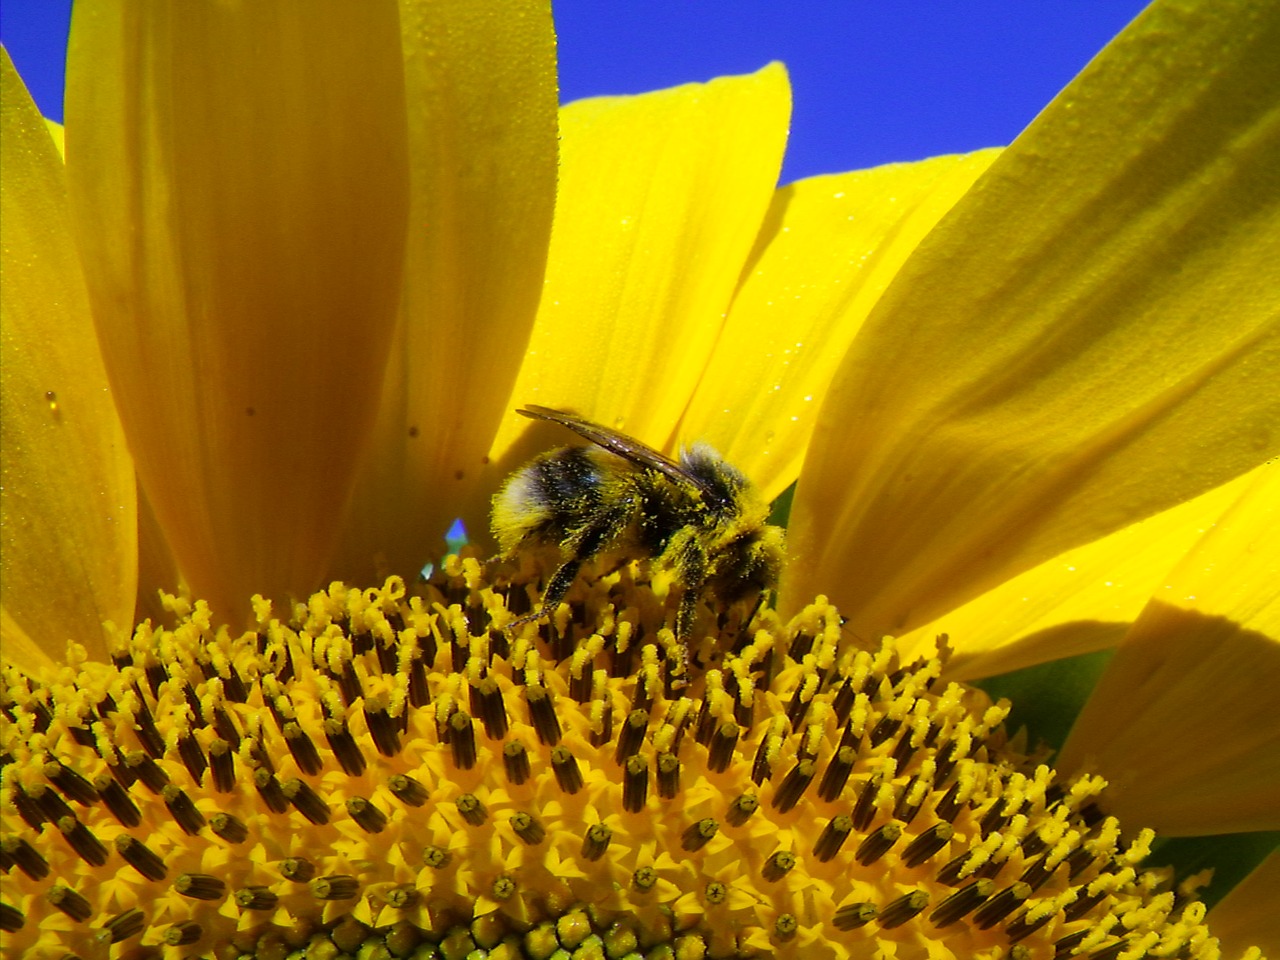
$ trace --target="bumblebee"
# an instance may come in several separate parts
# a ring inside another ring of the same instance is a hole
[[[592,444],[564,447],[542,454],[507,478],[492,500],[491,526],[503,553],[508,556],[521,549],[545,547],[558,549],[560,563],[543,592],[541,608],[516,623],[536,619],[556,609],[586,562],[606,554],[625,560],[651,559],[672,573],[680,593],[674,628],[677,639],[688,640],[700,602],[708,598],[723,606],[759,600],[777,584],[784,556],[783,528],[767,524],[768,506],[745,476],[705,443],[682,449],[677,462],[632,437],[567,412],[530,404],[516,411],[529,418],[561,424]]]

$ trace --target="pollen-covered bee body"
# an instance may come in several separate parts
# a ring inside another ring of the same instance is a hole
[[[492,527],[503,553],[539,547],[557,550],[560,563],[546,587],[538,617],[561,602],[585,561],[613,554],[625,559],[652,559],[670,571],[682,591],[675,626],[677,637],[688,638],[700,598],[709,597],[725,605],[756,598],[777,584],[783,556],[783,531],[766,523],[768,508],[748,480],[711,448],[701,443],[682,451],[677,462],[633,438],[561,411],[532,406],[517,411],[529,417],[562,423],[596,445],[564,447],[540,455],[508,478],[493,499]]]

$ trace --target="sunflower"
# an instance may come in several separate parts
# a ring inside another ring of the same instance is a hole
[[[1009,148],[776,185],[791,101],[784,69],[557,109],[552,18],[539,2],[138,5],[93,0],[76,5],[69,50],[65,164],[7,58],[3,62],[3,643],[0,927],[8,956],[833,957],[1214,957],[1275,948],[1274,854],[1208,914],[1196,895],[1208,878],[1142,866],[1155,836],[1275,830],[1280,823],[1276,513],[1280,342],[1280,12],[1271,4],[1158,2],[1114,41]],[[533,555],[487,556],[485,514],[500,480],[553,440],[512,415],[525,402],[574,410],[662,449],[705,438],[773,500],[796,484],[776,605],[700,605],[688,636],[671,631],[682,585],[651,561],[588,565],[554,611],[537,609],[546,570]],[[1102,650],[1115,651],[1052,768],[1049,749],[1005,730],[1011,704],[961,682]],[[418,576],[459,517],[474,542]]]

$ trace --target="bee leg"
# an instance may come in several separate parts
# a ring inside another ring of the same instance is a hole
[[[598,553],[622,531],[627,521],[627,514],[621,511],[601,512],[596,520],[579,531],[562,545],[571,550],[571,554],[556,570],[545,589],[537,610],[508,624],[507,629],[540,619],[554,611],[563,600],[585,561]]]
[[[683,589],[676,614],[675,635],[682,643],[686,643],[691,635],[696,618],[697,606],[702,596],[706,581],[707,559],[705,549],[696,536],[681,531],[670,541],[662,557],[676,573],[678,581]]]

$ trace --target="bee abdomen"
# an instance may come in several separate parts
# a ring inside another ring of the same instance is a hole
[[[508,477],[492,501],[492,527],[502,549],[507,552],[528,539],[559,542],[570,531],[578,527],[597,510],[601,502],[605,473],[596,450],[584,447],[565,447],[545,453]]]

